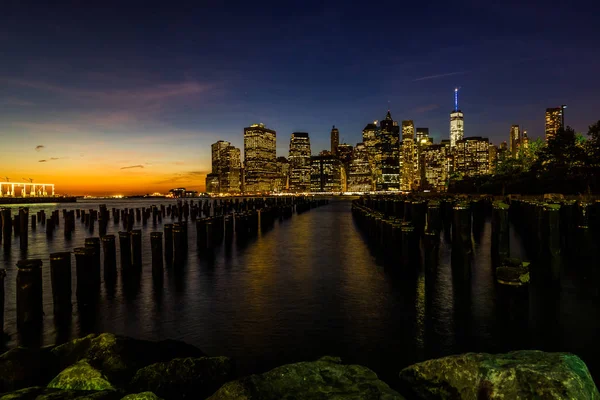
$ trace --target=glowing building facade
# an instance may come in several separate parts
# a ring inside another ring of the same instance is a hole
[[[332,155],[325,155],[323,156],[315,156],[311,157],[311,183],[310,187],[312,192],[341,192],[346,191],[346,175],[344,167],[341,161],[336,157]]]
[[[490,165],[489,154],[489,141],[487,138],[477,137],[470,137],[457,141],[454,154],[454,168],[456,172],[461,173],[466,176],[472,176],[488,174]]]
[[[291,135],[288,160],[290,165],[290,192],[309,192],[311,184],[311,152],[310,141],[308,133],[302,132],[296,132]]]
[[[462,112],[458,106],[458,88],[456,88],[454,92],[454,110],[450,114],[450,144],[453,149],[456,145],[457,141],[462,140],[464,136],[464,116]]]
[[[422,149],[423,178],[421,184],[421,189],[436,192],[445,192],[447,188],[449,172],[449,164],[450,150],[449,143],[447,142],[444,144],[432,144]]]
[[[519,148],[521,144],[521,131],[519,125],[512,125],[510,130],[509,141],[509,151],[513,158],[518,158]]]
[[[244,129],[244,164],[245,178],[244,180],[246,192],[268,192],[274,190],[277,183],[276,146],[276,131],[268,129],[262,124],[255,124]]]
[[[278,177],[276,183],[275,191],[280,192],[287,192],[289,189],[290,165],[288,159],[282,156],[276,158],[277,168],[277,173]]]
[[[219,189],[220,193],[237,193],[241,192],[241,162],[240,149],[230,145],[221,151],[220,169],[219,178]]]
[[[233,146],[229,142],[221,140],[211,145],[212,165],[212,173],[207,176],[206,185],[207,191],[211,193],[239,193],[241,190],[241,167],[240,150]]]
[[[367,192],[373,190],[373,182],[371,168],[369,161],[369,155],[366,146],[362,143],[357,143],[354,149],[347,173],[348,174],[347,181],[347,190],[350,192]]]
[[[545,121],[545,135],[547,141],[554,137],[560,128],[564,126],[564,113],[566,106],[560,106],[562,107],[550,108],[546,108]]]
[[[392,191],[400,189],[400,150],[399,146],[400,138],[400,128],[397,121],[393,121],[389,109],[385,119],[381,121],[377,134],[378,140],[375,160],[377,176],[375,176],[376,190]]]
[[[330,151],[333,155],[337,155],[337,152],[339,144],[339,131],[334,125],[332,128],[330,135],[331,147]]]

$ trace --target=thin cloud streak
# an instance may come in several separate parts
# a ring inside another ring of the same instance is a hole
[[[28,107],[33,106],[36,104],[34,103],[29,101],[10,97],[12,98],[7,98],[1,101],[0,100],[0,105],[9,107],[11,106],[16,107]]]
[[[46,147],[43,145],[37,145],[35,148],[35,150],[39,152],[40,151],[44,149]]]
[[[173,183],[180,183],[185,182],[196,181],[206,176],[210,172],[206,171],[189,171],[187,172],[177,173],[166,179],[154,182],[154,184],[160,185],[164,184]]]
[[[144,168],[144,166],[142,165],[133,165],[131,166],[122,167],[119,169],[123,170],[127,169],[140,168]]]
[[[441,74],[427,76],[414,79],[413,82],[428,80],[438,79],[440,78],[452,76],[465,74],[469,72],[470,71],[456,71],[458,72],[454,72]]]
[[[177,83],[166,83],[135,89],[120,89],[98,90],[80,89],[58,85],[41,81],[31,81],[23,79],[7,78],[0,78],[1,81],[11,85],[45,91],[77,98],[93,100],[105,103],[145,103],[157,101],[175,97],[195,95],[202,93],[214,88],[214,84],[205,84],[195,81],[189,81]]]
[[[418,107],[412,110],[414,113],[418,113],[420,114],[435,110],[441,107],[437,104],[430,104],[424,106]]]

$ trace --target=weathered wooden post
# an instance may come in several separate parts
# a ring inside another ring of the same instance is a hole
[[[165,250],[165,260],[167,265],[171,265],[173,261],[174,256],[173,255],[173,248],[174,244],[173,237],[173,224],[165,224],[164,227]]]
[[[509,208],[508,204],[501,202],[494,202],[492,214],[492,253],[498,263],[510,257],[510,246],[509,223]]]
[[[453,207],[452,240],[452,248],[451,261],[453,269],[457,276],[466,280],[470,278],[471,270],[472,247],[471,234],[471,210],[468,203],[458,203]]]
[[[1,336],[4,332],[4,323],[5,303],[5,286],[6,270],[4,269],[0,269],[0,334]]]
[[[132,252],[132,256],[133,266],[137,268],[142,268],[142,230],[132,230],[131,232]]]
[[[173,234],[174,250],[174,260],[175,264],[180,264],[184,257],[184,247],[183,243],[184,233],[184,228],[178,223],[174,223],[172,230]]]
[[[43,263],[38,259],[31,259],[29,260],[21,260],[17,262],[17,320],[19,330],[30,327],[40,327],[43,317],[42,274],[41,268]]]
[[[116,278],[116,241],[115,235],[106,235],[101,238],[103,248],[104,258],[104,272],[105,280],[112,279]]]
[[[78,303],[83,306],[86,306],[94,303],[95,295],[99,289],[97,285],[94,271],[95,265],[95,249],[91,247],[81,247],[79,248],[75,248],[74,251],[76,262],[76,278],[77,282],[76,289],[76,295]]]
[[[101,259],[100,255],[101,251],[101,242],[99,237],[89,237],[84,239],[84,247],[89,248],[93,250],[92,260],[93,262],[88,272],[87,273],[91,275],[90,279],[94,285],[99,287],[101,282]]]
[[[119,238],[120,250],[120,256],[121,266],[122,270],[129,270],[132,264],[131,241],[131,236],[130,232],[118,231]]]
[[[71,268],[71,253],[67,252],[50,253],[51,282],[53,299],[54,311],[55,316],[61,317],[70,315],[72,310],[72,303],[71,299],[72,295],[71,282],[72,277]]]
[[[558,204],[549,204],[545,206],[543,211],[545,215],[544,220],[547,224],[546,230],[547,236],[544,241],[547,243],[547,249],[546,253],[550,266],[550,273],[552,280],[556,282],[560,279],[561,267],[561,247],[560,224],[560,210],[561,206]]]
[[[19,207],[19,213],[20,235],[20,250],[27,250],[28,244],[28,232],[29,212],[29,208],[25,207]]]
[[[153,276],[161,272],[162,272],[163,266],[163,246],[162,242],[163,238],[163,232],[151,232],[151,240],[152,262],[152,268]]]

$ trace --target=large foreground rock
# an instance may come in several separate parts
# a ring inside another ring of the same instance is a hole
[[[45,386],[48,382],[57,372],[57,370],[54,359],[51,353],[51,348],[34,349],[20,348],[20,347],[8,351],[0,356],[0,393],[6,392],[32,386]]]
[[[115,389],[103,374],[94,368],[85,360],[82,360],[77,363],[67,368],[58,374],[48,385],[49,388],[72,390],[79,390],[94,391],[111,390]]]
[[[408,367],[400,372],[400,377],[407,390],[420,399],[586,399],[591,400],[600,399],[599,393],[584,362],[577,356],[567,353],[548,353],[533,350],[529,351],[518,351],[502,354],[470,353],[426,361]]]
[[[216,400],[234,399],[239,400],[268,400],[301,399],[305,400],[318,399],[347,399],[366,400],[375,399],[380,400],[403,399],[398,393],[389,388],[387,384],[380,380],[374,372],[365,367],[357,365],[344,365],[339,358],[325,357],[315,362],[303,362],[281,366],[263,374],[254,375],[224,384],[209,400]]]
[[[158,395],[167,399],[175,399],[186,398],[203,399],[211,395],[226,382],[232,378],[232,361],[226,357],[202,357],[200,358],[180,358],[165,362],[156,363],[140,369],[135,375],[130,386],[133,390],[154,392]]]
[[[143,392],[142,393],[130,394],[125,396],[120,400],[162,400],[162,399],[151,392]]]
[[[92,392],[56,389],[44,387],[31,387],[7,393],[0,394],[0,400],[82,400],[120,400],[123,395],[118,392],[112,390],[108,391]]]
[[[167,361],[179,357],[203,357],[204,353],[195,347],[179,341],[169,340],[154,342],[129,338],[108,333],[92,334],[80,339],[76,339],[54,348],[51,352],[58,361],[61,370],[83,359],[87,359],[90,364],[101,371],[115,384],[124,384],[128,382],[138,369],[157,362]]]

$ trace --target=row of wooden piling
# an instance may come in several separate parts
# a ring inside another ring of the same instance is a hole
[[[164,216],[170,216],[178,222],[163,225],[163,231],[150,232],[150,241],[153,275],[161,276],[164,263],[177,265],[187,257],[188,243],[188,215],[195,222],[197,234],[197,247],[199,252],[209,252],[224,241],[229,242],[233,240],[234,234],[241,242],[272,227],[277,219],[281,220],[291,217],[294,211],[301,213],[329,202],[306,198],[280,200],[258,199],[251,201],[228,201],[212,206],[217,211],[212,217],[198,218],[201,204],[182,204],[136,209],[112,210],[114,224],[124,223],[124,230],[115,235],[106,235],[107,224],[110,219],[110,213],[105,205],[100,205],[99,210],[63,210],[65,238],[74,231],[76,218],[92,232],[94,224],[98,220],[101,236],[85,238],[83,247],[76,247],[72,252],[59,252],[50,254],[51,283],[53,296],[54,314],[57,318],[68,318],[72,312],[72,253],[75,259],[76,295],[79,309],[83,310],[97,301],[101,280],[101,253],[104,261],[104,280],[109,281],[117,278],[117,237],[119,242],[121,271],[125,274],[139,272],[142,267],[142,230],[132,228],[134,218],[144,224],[150,219],[160,222]],[[43,318],[42,299],[42,259],[29,259],[17,261],[17,324],[19,329],[39,328]],[[22,238],[27,238],[28,209],[24,207],[19,209],[18,219],[11,219],[10,209],[0,209],[2,221],[8,221],[1,226],[0,232],[10,237],[16,220],[20,228],[14,232]],[[59,225],[59,211],[55,210],[46,220],[44,211],[39,212],[31,218],[32,230],[36,229],[37,221],[46,226],[47,235],[52,235]],[[0,332],[4,332],[4,281],[6,274],[4,269],[0,269]],[[204,202],[203,211],[211,208],[210,202]],[[231,214],[223,213],[234,210]]]
[[[353,213],[358,224],[370,240],[388,252],[396,252],[390,258],[396,261],[400,257],[404,264],[410,263],[410,255],[401,252],[407,240],[399,232],[411,225],[423,240],[424,254],[431,254],[430,250],[437,251],[436,242],[441,231],[448,242],[452,244],[452,264],[460,265],[463,272],[468,275],[472,253],[472,237],[476,229],[482,230],[485,219],[491,217],[491,250],[493,265],[498,266],[510,258],[510,224],[519,232],[528,250],[529,258],[543,265],[542,275],[546,275],[555,281],[560,278],[563,253],[567,250],[575,254],[589,266],[598,260],[598,253],[593,244],[600,231],[600,202],[592,203],[568,201],[556,202],[531,201],[508,199],[495,201],[490,198],[471,199],[447,196],[434,199],[430,198],[366,196],[353,202]]]

